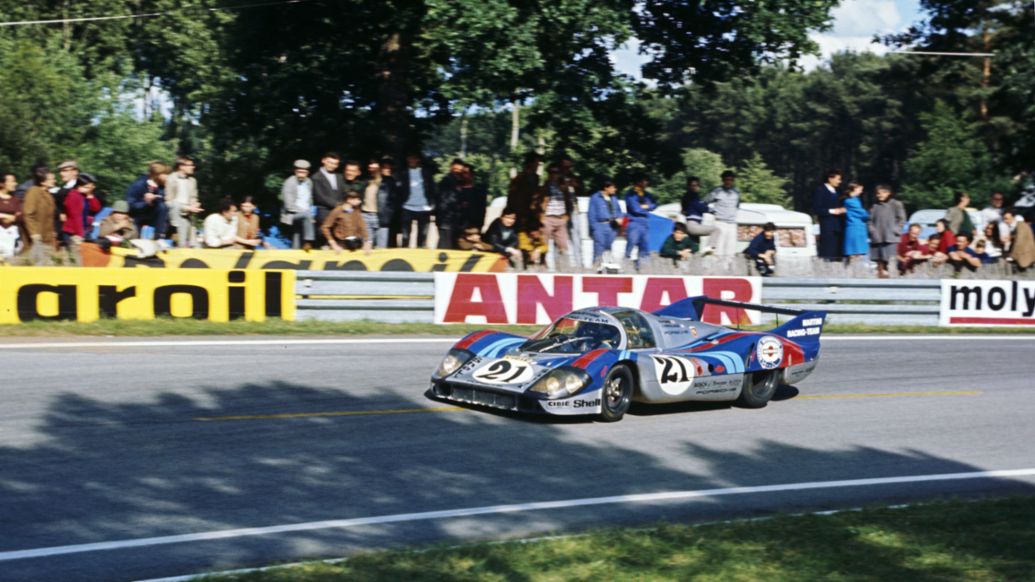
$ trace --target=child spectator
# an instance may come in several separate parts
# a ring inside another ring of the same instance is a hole
[[[101,221],[99,229],[99,235],[102,239],[106,239],[116,246],[120,246],[127,241],[138,238],[138,232],[133,222],[129,216],[129,206],[127,202],[123,200],[118,200],[113,203],[111,213]]]
[[[900,276],[908,273],[912,273],[917,265],[927,261],[931,257],[931,253],[928,248],[928,244],[918,239],[923,227],[918,224],[911,224],[907,233],[901,235],[901,239],[897,247],[896,251],[898,262],[898,269]]]
[[[680,260],[688,260],[696,250],[696,245],[689,235],[686,226],[680,223],[674,223],[672,234],[664,241],[658,256],[662,257],[672,259],[674,265],[678,265]]]
[[[519,247],[519,238],[517,228],[518,213],[514,208],[507,206],[502,212],[500,216],[491,223],[485,233],[485,241],[492,246],[494,251],[506,257],[511,267],[515,267],[517,262],[522,260],[522,252]]]
[[[866,255],[869,249],[867,234],[867,224],[870,217],[868,212],[864,209],[860,197],[864,187],[860,184],[853,182],[848,185],[844,191],[842,203],[845,209],[845,225],[843,249],[843,253],[849,263],[856,262]]]
[[[468,251],[489,252],[493,250],[492,245],[481,240],[481,233],[477,227],[470,226],[465,228],[462,237],[457,241],[457,245],[460,250]]]
[[[549,248],[541,226],[533,219],[525,225],[526,230],[519,232],[519,248],[522,252],[525,266],[534,265],[543,265]]]
[[[56,240],[55,221],[54,222],[56,202],[49,190],[55,186],[55,175],[45,166],[36,166],[33,178],[35,185],[27,190],[23,206],[23,216],[25,228],[30,238],[29,262],[34,265],[41,266],[50,263]]]
[[[888,264],[895,254],[895,247],[900,238],[900,234],[907,218],[904,205],[899,201],[893,198],[891,188],[885,185],[878,185],[875,190],[876,201],[870,210],[870,217],[868,223],[868,232],[870,239],[870,255],[877,265],[879,278],[889,278]]]
[[[974,243],[974,251],[972,254],[980,260],[982,264],[994,264],[998,262],[998,257],[992,257],[986,250],[986,241],[982,240],[979,240]]]
[[[322,232],[332,249],[338,252],[345,250],[354,251],[362,248],[368,255],[372,248],[370,234],[364,221],[360,209],[362,199],[360,191],[354,189],[346,190],[346,197],[344,202],[333,209],[321,227]]]
[[[775,242],[776,226],[773,222],[768,222],[763,226],[763,230],[754,237],[747,248],[745,249],[744,254],[753,260],[758,271],[764,277],[772,275],[775,271],[775,263],[776,247]]]
[[[978,256],[974,249],[970,248],[970,235],[966,232],[962,231],[956,234],[955,240],[956,244],[949,248],[948,257],[948,261],[955,269],[958,272],[965,268],[973,272],[983,263]]]

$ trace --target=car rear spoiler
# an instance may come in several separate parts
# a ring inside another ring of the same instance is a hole
[[[706,296],[694,296],[676,302],[654,312],[654,315],[700,320],[705,305],[712,305],[737,308],[780,315],[787,315],[796,317],[807,313],[806,311],[759,304],[754,304],[718,299]]]

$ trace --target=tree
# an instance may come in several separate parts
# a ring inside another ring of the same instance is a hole
[[[792,202],[786,191],[788,180],[776,175],[766,165],[760,154],[756,153],[738,169],[738,187],[742,193],[742,201],[771,204],[775,204],[786,208],[791,206]]]
[[[698,177],[702,187],[702,195],[720,185],[720,175],[727,167],[719,154],[703,148],[688,148],[682,151],[681,160],[681,169],[673,174],[667,179],[659,182],[655,188],[660,203],[678,201],[686,190],[687,179],[692,176]]]

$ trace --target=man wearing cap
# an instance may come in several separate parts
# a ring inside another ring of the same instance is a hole
[[[77,162],[73,160],[62,161],[58,168],[59,177],[57,189],[52,191],[55,201],[55,229],[58,234],[60,245],[67,245],[67,236],[63,230],[63,226],[66,221],[67,217],[65,213],[65,199],[70,192],[75,188],[80,172]]]
[[[93,216],[97,214],[102,208],[101,201],[95,196],[96,180],[92,175],[85,173],[79,174],[74,187],[65,197],[64,204],[64,212],[65,220],[62,226],[62,231],[66,238],[68,250],[75,265],[81,264],[80,253],[80,245],[92,229]]]
[[[369,253],[372,247],[369,233],[360,208],[362,201],[361,193],[356,190],[348,190],[345,202],[331,211],[322,225],[321,229],[324,236],[333,250],[340,252],[345,249],[354,251],[360,248]]]
[[[299,159],[294,162],[293,175],[287,178],[283,183],[280,196],[282,204],[280,221],[292,243],[294,249],[303,248],[307,250],[311,249],[315,237],[313,195],[313,183],[309,176],[311,165],[307,160]]]
[[[101,221],[99,228],[99,236],[110,240],[114,243],[120,243],[123,241],[138,238],[138,232],[133,222],[129,216],[129,203],[123,200],[118,200],[113,203],[111,213]]]
[[[195,230],[192,224],[192,218],[204,211],[199,202],[197,182],[194,175],[196,164],[190,156],[181,156],[177,158],[175,171],[167,176],[165,186],[165,198],[168,209],[168,217],[169,223],[176,231],[177,245],[181,247],[189,247],[195,244]]]

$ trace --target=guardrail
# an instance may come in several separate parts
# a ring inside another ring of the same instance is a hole
[[[828,311],[832,323],[866,323],[878,325],[937,325],[939,317],[940,280],[903,279],[899,280],[794,278],[772,278],[763,280],[762,299],[764,303],[798,309],[815,309]],[[301,320],[345,321],[364,320],[387,322],[433,322],[434,290],[433,275],[429,273],[385,272],[298,271],[296,288],[297,302],[296,317]]]

